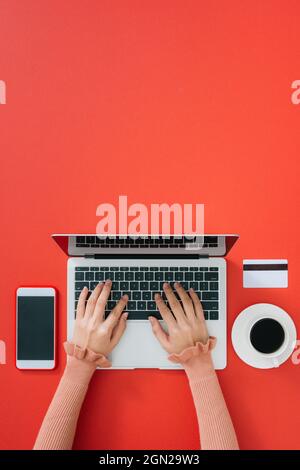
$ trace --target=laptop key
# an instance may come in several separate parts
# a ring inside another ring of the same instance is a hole
[[[144,301],[139,301],[138,300],[137,305],[138,310],[145,310],[146,308],[146,302]]]
[[[209,318],[211,320],[218,320],[219,317],[218,312],[219,311],[210,311]]]
[[[201,291],[209,290],[208,289],[208,282],[200,282],[200,283],[199,287]]]
[[[193,288],[196,292],[197,291],[199,287],[199,283],[195,281],[191,281],[189,286],[191,287],[189,288]]]
[[[155,275],[155,280],[158,281],[162,281],[164,278],[164,273],[162,272],[156,272]]]
[[[137,290],[132,292],[132,296],[133,300],[141,300],[141,292]]]
[[[96,272],[95,275],[95,280],[98,281],[103,281],[104,279],[104,273],[100,271],[98,272]]]
[[[135,281],[143,281],[144,279],[144,273],[142,272],[136,272],[135,275]]]
[[[202,301],[202,306],[204,310],[216,310],[214,311],[218,310],[218,302],[214,301]]]
[[[183,272],[179,272],[181,271],[177,272],[176,271],[174,278],[175,276],[175,281],[181,281],[183,280],[183,276],[184,276]]]
[[[139,283],[137,282],[130,282],[130,289],[131,291],[138,290],[139,288]]]
[[[149,271],[150,272],[146,272],[145,275],[145,280],[150,281],[152,281],[154,278],[154,273]]]
[[[85,287],[87,283],[85,282],[75,282],[75,290],[79,290],[80,291]]]
[[[78,271],[89,271],[89,268],[87,267],[76,267],[75,270]]]
[[[206,272],[205,275],[205,280],[208,281],[218,281],[218,272]]]
[[[148,316],[151,315],[159,319],[161,319],[159,312],[154,312],[146,310],[131,310],[130,312],[129,310],[128,320],[148,320]]]
[[[217,282],[212,282],[208,283],[210,284],[210,290],[219,290],[219,283]]]
[[[134,273],[130,271],[129,271],[125,273],[125,280],[128,281],[133,281],[134,279]]]
[[[125,281],[121,282],[120,283],[120,289],[121,291],[128,290],[129,288],[129,282]]]
[[[90,283],[90,290],[92,291],[96,288],[99,283],[97,282],[93,282],[95,281],[91,282]]]
[[[107,272],[105,272],[105,280],[109,280],[108,279],[112,281],[114,281],[115,275],[116,273],[109,271]]]
[[[89,280],[94,280],[94,272],[86,272],[85,275],[85,280],[91,281]]]
[[[147,310],[149,310],[153,311],[157,310],[156,302],[152,301],[148,301],[147,304]]]
[[[193,272],[185,272],[185,273],[184,277],[185,281],[192,281],[193,279]]]
[[[201,272],[196,272],[195,275],[195,280],[199,281],[203,281],[203,274],[205,273]]]
[[[136,310],[136,301],[128,301],[126,310],[130,311],[132,310]]]
[[[165,281],[168,282],[173,281],[174,279],[174,273],[172,272],[166,272],[165,275]]]
[[[143,290],[149,290],[149,282],[145,281],[141,282],[140,283],[140,289]]]
[[[202,300],[219,300],[219,295],[218,291],[206,291],[202,293]]]
[[[75,272],[75,280],[82,281],[80,280],[84,280],[84,272]]]
[[[124,279],[124,273],[122,272],[116,272],[115,275],[115,280],[118,281],[123,281]]]
[[[155,281],[151,282],[150,283],[150,290],[152,291],[156,291],[156,293],[159,289],[159,283]]]
[[[148,289],[148,291],[144,291],[142,294],[142,299],[145,300],[151,300],[151,293]]]
[[[206,310],[204,310],[204,316],[205,320],[208,320],[209,316],[209,312]]]
[[[112,292],[112,299],[117,301],[120,300],[121,296],[121,292],[119,291],[116,291]]]

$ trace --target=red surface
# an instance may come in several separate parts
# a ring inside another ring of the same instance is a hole
[[[228,258],[228,318],[229,332],[237,313],[254,302],[273,302],[290,312],[300,331],[299,308],[299,203],[298,178],[300,106],[291,104],[291,83],[299,78],[299,37],[300,5],[298,1],[254,0],[176,1],[34,1],[0,0],[0,78],[7,83],[7,104],[0,106],[1,198],[1,226],[2,266],[0,308],[0,337],[7,342],[7,365],[0,367],[0,448],[5,449],[31,447],[63,370],[65,359],[61,345],[66,333],[66,257],[49,237],[52,232],[94,232],[97,223],[96,206],[103,202],[117,203],[119,194],[127,194],[130,202],[205,203],[207,232],[238,232],[242,236]],[[97,373],[83,408],[75,443],[75,448],[198,448],[198,434],[192,400],[184,373],[173,371],[138,370]],[[278,370],[262,371],[249,368],[236,357],[229,340],[228,347],[228,368],[218,374],[242,448],[299,448],[299,401],[300,369],[289,361]],[[59,365],[55,371],[21,372],[14,367],[14,293],[17,285],[55,285],[59,292]],[[289,288],[274,290],[242,289],[242,258],[289,258]]]

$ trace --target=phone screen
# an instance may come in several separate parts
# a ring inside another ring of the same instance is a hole
[[[54,296],[23,296],[19,295],[17,299],[17,360],[54,360]]]

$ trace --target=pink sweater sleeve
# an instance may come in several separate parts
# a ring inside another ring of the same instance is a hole
[[[180,354],[173,354],[168,357],[171,361],[180,362],[184,367],[188,377],[194,401],[199,423],[202,449],[238,449],[238,444],[232,422],[212,363],[210,350],[213,345],[212,338],[205,346],[198,342],[196,346],[186,349]],[[59,450],[67,450],[72,448],[78,418],[82,404],[88,389],[89,383],[97,365],[108,368],[110,364],[104,356],[99,357],[91,351],[83,351],[68,343],[68,347],[73,356],[68,355],[66,368],[43,422],[34,446],[34,450],[44,450],[48,449]]]
[[[215,342],[215,338],[210,338],[206,344],[198,343],[194,346],[186,349],[180,354],[173,354],[169,356],[169,360],[182,364],[188,377],[197,415],[199,427],[201,450],[238,450],[239,448],[237,439],[231,418],[227,408],[213,364],[210,351],[214,346]]]
[[[34,446],[34,450],[70,450],[72,447],[80,410],[86,394],[90,380],[97,366],[93,363],[89,363],[72,356],[68,356],[66,368],[55,394],[44,419]]]

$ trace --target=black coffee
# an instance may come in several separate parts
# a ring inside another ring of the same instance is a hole
[[[250,340],[254,348],[258,351],[265,354],[270,354],[276,352],[280,348],[284,341],[285,337],[285,333],[283,328],[279,322],[273,319],[267,318],[259,320],[255,323],[250,332]]]

